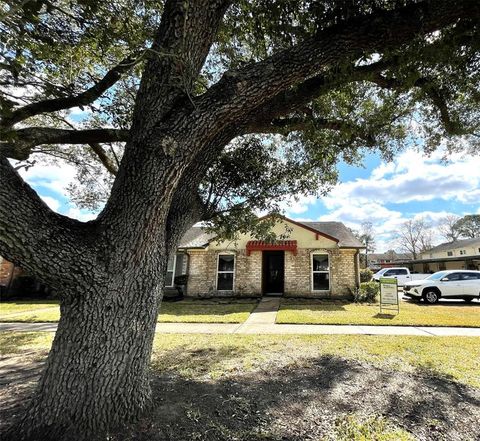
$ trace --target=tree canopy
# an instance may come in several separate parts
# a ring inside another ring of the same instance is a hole
[[[229,6],[205,50],[206,60],[199,66],[194,54],[187,51],[161,53],[153,44],[164,8],[161,1],[52,1],[38,0],[24,2],[4,1],[2,6],[1,33],[1,153],[28,166],[36,162],[65,160],[77,166],[76,183],[69,188],[70,199],[81,207],[100,209],[107,201],[133,122],[133,111],[142,75],[149,60],[175,58],[170,82],[193,107],[232,78],[240,92],[243,75],[251,74],[251,81],[257,81],[253,69],[280,54],[290,66],[306,61],[297,57],[298,46],[306,46],[320,35],[326,34],[325,51],[346,50],[327,67],[314,67],[302,73],[303,80],[275,93],[240,120],[233,140],[204,170],[197,189],[204,205],[201,218],[218,230],[230,234],[234,229],[251,228],[259,211],[278,211],[287,195],[321,194],[337,181],[337,161],[360,164],[366,151],[379,151],[387,160],[405,145],[415,143],[428,153],[443,143],[449,151],[462,150],[472,153],[478,152],[480,128],[479,100],[480,80],[478,9],[474,1],[463,2],[455,11],[462,10],[462,20],[452,19],[454,8],[441,1],[350,0],[336,1],[241,1]],[[372,39],[361,48],[349,50],[346,35],[338,44],[328,40],[328,34],[338,32],[347,21]],[[69,116],[73,108],[87,112],[79,123]],[[185,2],[185,21],[193,4]],[[407,38],[407,27],[417,28]]]

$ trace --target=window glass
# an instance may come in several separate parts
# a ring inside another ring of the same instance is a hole
[[[176,255],[175,254],[171,256],[170,257],[167,264],[167,270],[165,282],[165,286],[169,287],[173,287],[174,277],[176,259]]]
[[[313,271],[328,271],[328,255],[313,254]]]
[[[218,276],[218,282],[217,289],[220,290],[229,290],[229,291],[233,290],[233,273],[219,273]]]
[[[313,290],[317,291],[324,290],[329,290],[329,258],[328,254],[312,254],[312,278]]]
[[[480,279],[480,274],[474,273],[462,273],[462,280],[475,280]]]
[[[313,289],[316,290],[329,290],[329,274],[324,272],[315,272],[313,275]]]
[[[447,256],[453,256],[453,252],[452,251],[448,251],[447,254]]]
[[[455,281],[460,280],[460,273],[452,273],[448,275],[444,278],[448,279],[448,281]]]
[[[389,270],[387,271],[382,275],[387,276],[395,275],[395,274],[394,270]]]
[[[233,271],[234,269],[234,255],[221,255],[219,256],[218,267],[218,271]]]
[[[219,255],[218,258],[217,284],[217,290],[232,291],[233,289],[234,273],[235,259],[235,255]]]

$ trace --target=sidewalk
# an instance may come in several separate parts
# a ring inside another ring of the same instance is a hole
[[[308,335],[317,335],[321,334],[332,335],[336,334],[353,335],[369,335],[432,336],[463,336],[480,337],[480,328],[444,327],[402,326],[325,325],[279,324],[274,323],[279,308],[281,299],[277,297],[264,297],[245,322],[240,324],[220,323],[158,323],[156,327],[156,333],[175,334],[271,334],[285,335],[289,334]],[[12,331],[17,332],[35,332],[40,331],[55,332],[57,328],[57,323],[0,323],[0,332]]]
[[[387,335],[440,336],[463,336],[480,337],[480,328],[440,327],[387,326],[332,325],[305,325],[283,324],[244,324],[198,323],[157,323],[156,332],[170,334],[270,334],[288,335],[286,334],[313,335],[326,334],[377,335]],[[34,332],[41,331],[56,332],[57,323],[0,323],[0,332],[12,331],[19,332]]]

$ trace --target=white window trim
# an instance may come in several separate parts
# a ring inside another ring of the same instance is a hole
[[[216,281],[215,288],[217,291],[226,292],[234,292],[235,290],[236,274],[236,253],[226,251],[228,252],[218,252],[217,254],[216,265]],[[223,274],[226,273],[233,273],[232,289],[230,290],[219,290],[218,287],[218,276],[219,274]],[[232,271],[220,271],[218,270],[219,266],[219,259],[221,255],[233,255],[234,257],[234,266]]]
[[[314,292],[321,292],[326,293],[330,292],[331,288],[331,274],[330,255],[327,251],[317,250],[319,251],[315,251],[311,252],[310,261],[310,271],[311,287],[311,291]],[[329,287],[327,290],[315,290],[314,287],[314,273],[328,273],[328,277]],[[328,271],[313,271],[313,256],[315,255],[327,255],[328,259]]]
[[[175,253],[174,256],[173,270],[172,279],[172,284],[170,285],[165,285],[165,287],[169,287],[170,288],[175,286],[174,280],[175,278],[176,267],[177,261],[177,253]],[[168,269],[168,261],[167,264],[167,274],[172,271],[170,271]]]

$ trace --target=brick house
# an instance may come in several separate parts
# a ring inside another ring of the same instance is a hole
[[[169,261],[166,282],[166,288],[174,288],[175,275],[188,274],[188,280],[185,295],[190,296],[261,296],[267,294],[281,294],[287,296],[312,297],[344,297],[350,295],[353,288],[359,285],[359,251],[364,247],[341,222],[299,222],[283,217],[273,228],[274,232],[285,239],[270,243],[254,240],[247,235],[242,235],[237,242],[217,242],[213,236],[207,233],[200,227],[193,227],[184,236],[177,252]]]

